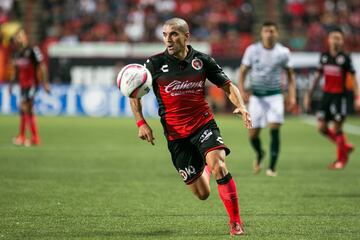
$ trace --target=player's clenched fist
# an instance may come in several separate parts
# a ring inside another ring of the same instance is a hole
[[[244,108],[237,108],[232,112],[235,114],[241,115],[241,116],[246,127],[246,128],[251,129],[252,127],[252,123],[250,115],[248,111]]]
[[[154,142],[155,138],[153,136],[152,130],[147,124],[143,124],[143,125],[139,127],[138,136],[140,138],[144,140],[146,140],[153,145],[154,145]]]

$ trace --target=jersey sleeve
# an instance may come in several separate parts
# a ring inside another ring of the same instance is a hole
[[[351,73],[354,74],[355,74],[356,70],[355,69],[350,55],[348,55],[347,58],[346,70]]]
[[[148,69],[152,76],[154,76],[155,72],[155,70],[153,64],[150,59],[147,59],[145,63],[144,62],[144,66]]]
[[[227,75],[223,72],[223,70],[212,57],[208,57],[205,67],[206,67],[205,72],[206,70],[206,78],[211,82],[216,85],[216,86],[221,87],[231,82],[231,81]]]
[[[283,68],[287,69],[292,68],[293,68],[293,64],[291,56],[291,53],[289,49],[287,48],[286,47],[284,55],[284,59]]]
[[[253,49],[252,45],[248,47],[247,47],[243,56],[241,64],[246,66],[251,67],[252,65],[251,60]]]
[[[316,70],[321,73],[323,73],[323,61],[322,63],[324,56],[325,55],[321,54],[319,60]]]
[[[32,57],[36,65],[37,65],[43,61],[44,59],[42,54],[39,48],[37,47],[33,47],[32,52]]]

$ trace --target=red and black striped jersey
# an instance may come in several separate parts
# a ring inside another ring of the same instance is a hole
[[[38,80],[36,74],[36,69],[39,64],[43,61],[43,57],[39,48],[37,47],[27,47],[22,50],[14,53],[14,63],[17,69],[18,76],[19,82],[21,88],[25,88],[37,85],[38,84]]]
[[[342,52],[338,53],[336,56],[332,56],[329,52],[325,52],[321,54],[320,61],[318,69],[324,76],[325,83],[323,89],[324,92],[329,93],[333,93],[337,94],[345,92],[346,86],[346,79],[347,73],[356,73],[352,63],[351,59],[349,55]]]
[[[157,99],[159,107],[159,113],[165,134],[169,140],[173,140],[187,137],[193,133],[208,122],[213,119],[213,114],[208,105],[205,99],[205,83],[206,79],[219,87],[223,86],[230,83],[229,79],[225,74],[222,69],[213,58],[203,53],[199,52],[188,46],[189,51],[185,60],[180,60],[171,55],[169,55],[167,51],[151,57],[146,61],[145,65],[151,73],[153,78],[153,89]]]

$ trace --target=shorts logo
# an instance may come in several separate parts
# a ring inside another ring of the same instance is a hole
[[[202,143],[210,138],[210,136],[214,133],[210,130],[212,129],[208,129],[204,131],[199,140],[200,140],[201,144]]]
[[[217,137],[216,142],[217,140],[220,144],[224,144],[224,142],[222,138],[223,137]]]
[[[200,70],[201,68],[202,70],[203,64],[202,60],[195,58],[194,60],[193,58],[191,65],[192,63],[192,67],[196,70]]]
[[[179,173],[183,180],[186,181],[189,177],[190,176],[193,174],[195,174],[196,170],[195,169],[192,165],[189,166],[184,169],[185,170],[179,169]]]

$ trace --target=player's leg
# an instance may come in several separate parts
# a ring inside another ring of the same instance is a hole
[[[346,103],[346,99],[341,95],[325,95],[322,111],[323,115],[319,115],[325,120],[319,122],[319,130],[326,136],[336,143],[337,147],[337,156],[336,161],[329,165],[329,169],[340,169],[344,168],[347,162],[348,158],[348,153],[352,151],[353,149],[352,145],[346,143],[346,138],[342,130],[342,128],[346,115],[346,110],[347,108]],[[329,121],[333,121],[334,125],[334,129],[329,129],[327,122]],[[326,121],[326,123],[323,122]]]
[[[218,185],[218,192],[221,199],[226,209],[230,219],[230,233],[233,235],[239,235],[244,234],[244,232],[240,215],[237,190],[235,182],[228,170],[225,163],[225,159],[226,153],[224,149],[215,149],[210,151],[206,155],[206,161],[208,165],[211,169],[213,174],[214,175]]]
[[[30,142],[28,142],[28,145],[39,145],[40,143],[40,138],[38,132],[38,128],[36,120],[36,116],[33,107],[35,95],[37,91],[38,90],[34,87],[33,86],[30,90],[29,95],[28,102],[27,100],[28,116],[28,120],[29,126],[32,136]]]
[[[27,111],[26,102],[22,100],[21,99],[19,110],[20,117],[19,128],[19,135],[18,133],[17,137],[13,138],[13,144],[18,145],[22,145],[25,143],[26,137],[26,133],[27,117],[26,119]]]
[[[203,157],[194,144],[191,143],[189,139],[178,139],[180,140],[168,141],[168,148],[171,154],[172,160],[174,166],[177,170],[180,176],[190,189],[199,199],[203,200],[207,199],[210,193],[210,187],[209,183],[211,172],[204,162]]]
[[[210,193],[210,186],[209,182],[210,176],[208,172],[204,170],[200,177],[199,177],[194,181],[191,183],[187,185],[194,194],[201,200],[205,200],[209,197]]]
[[[264,104],[263,100],[260,98],[255,96],[251,96],[249,100],[249,112],[252,119],[253,128],[249,130],[249,139],[256,156],[254,163],[254,174],[258,174],[260,172],[261,168],[261,163],[264,157],[265,153],[262,147],[260,136],[261,129],[266,126],[266,121],[264,113],[264,111],[266,107]]]
[[[251,145],[256,155],[255,162],[254,160],[253,170],[254,174],[258,174],[261,170],[261,164],[265,154],[265,152],[262,147],[260,136],[261,128],[254,128],[249,130],[249,137]]]
[[[336,144],[336,135],[335,131],[328,126],[329,124],[327,120],[326,121],[324,117],[320,117],[322,118],[318,118],[318,130],[322,135],[330,140],[334,143]]]
[[[40,143],[40,138],[38,132],[38,128],[36,118],[36,116],[33,109],[33,101],[32,99],[29,103],[28,108],[29,106],[29,124],[32,136],[31,140],[31,144],[34,145],[39,145]]]
[[[270,126],[270,139],[271,137],[270,144],[270,159],[269,168],[267,172],[267,175],[270,176],[276,176],[276,166],[279,155],[280,149],[280,130],[281,124],[277,123],[271,123]]]
[[[349,153],[353,152],[353,148],[352,144],[346,142],[346,137],[344,132],[343,131],[343,126],[344,120],[340,120],[342,121],[334,121],[334,131],[336,134],[337,154],[337,160],[333,163],[329,165],[330,170],[331,169],[343,169],[347,163],[348,161]]]
[[[271,136],[270,145],[270,158],[269,167],[266,174],[273,177],[277,175],[276,172],[276,166],[278,161],[280,150],[280,128],[284,120],[284,99],[282,94],[278,94],[270,96],[264,98],[264,100],[269,106],[268,110],[266,113],[267,119],[269,123],[270,129],[270,138]]]
[[[197,146],[198,150],[202,155],[215,178],[218,184],[218,189],[219,195],[228,213],[230,220],[230,233],[233,235],[240,235],[244,233],[241,223],[236,185],[227,169],[225,162],[225,156],[231,152],[224,143],[219,130],[215,122],[216,121],[210,121],[195,134],[191,139],[193,144]]]
[[[20,101],[19,112],[20,116],[19,129],[19,133],[17,137],[13,138],[13,144],[17,145],[21,145],[25,144],[26,136],[26,130],[27,122],[28,118],[27,117],[28,113],[27,102],[29,90],[28,88],[21,88],[20,96],[21,94]]]

